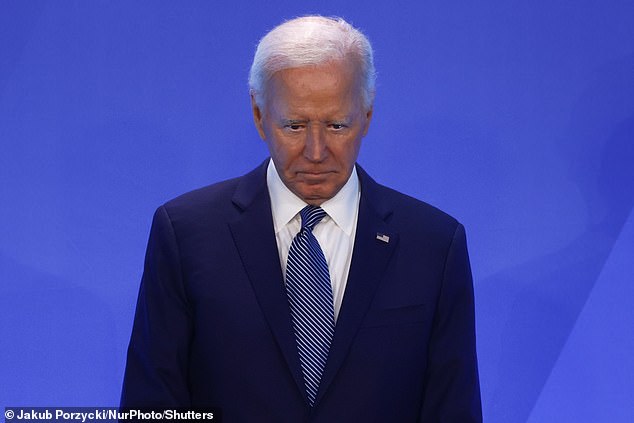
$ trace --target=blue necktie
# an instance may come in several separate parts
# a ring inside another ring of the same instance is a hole
[[[306,390],[310,405],[313,406],[318,390],[321,377],[328,357],[328,353],[334,332],[334,311],[332,290],[328,266],[321,248],[312,231],[315,225],[321,221],[327,213],[319,207],[307,206],[300,211],[302,223],[300,231],[292,241],[288,257],[286,271],[286,288],[301,366],[303,372]]]

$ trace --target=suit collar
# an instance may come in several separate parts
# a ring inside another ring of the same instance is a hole
[[[266,159],[256,168],[247,174],[240,178],[240,181],[232,198],[232,202],[239,208],[244,211],[255,202],[258,200],[256,206],[261,206],[263,201],[270,202],[267,195],[266,199],[262,198],[262,194],[267,194],[266,189],[266,170],[269,159]]]
[[[373,210],[377,217],[381,220],[387,222],[394,211],[392,203],[388,201],[386,196],[385,187],[377,183],[361,166],[357,164],[356,167],[360,182],[362,197],[368,207]]]

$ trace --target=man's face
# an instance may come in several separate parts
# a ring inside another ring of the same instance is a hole
[[[361,86],[353,65],[348,61],[339,61],[317,66],[286,69],[275,73],[268,83],[260,109],[252,96],[252,101],[255,124],[262,139],[267,143],[271,156],[281,179],[289,189],[308,204],[319,205],[336,194],[348,180],[357,158],[362,138],[367,132],[373,109],[363,108]]]

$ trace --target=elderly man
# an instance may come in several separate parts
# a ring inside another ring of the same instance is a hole
[[[312,16],[290,20],[272,30],[259,43],[250,73],[251,101],[255,125],[272,156],[249,174],[188,193],[162,205],[154,215],[127,362],[122,398],[122,407],[219,407],[225,422],[481,422],[480,398],[475,348],[473,292],[464,229],[455,219],[424,203],[377,184],[355,162],[372,117],[375,74],[371,47],[366,37],[343,20]]]

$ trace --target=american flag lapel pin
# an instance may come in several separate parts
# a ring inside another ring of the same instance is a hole
[[[376,238],[376,239],[386,243],[389,243],[390,238],[388,235],[381,233],[377,233]]]

